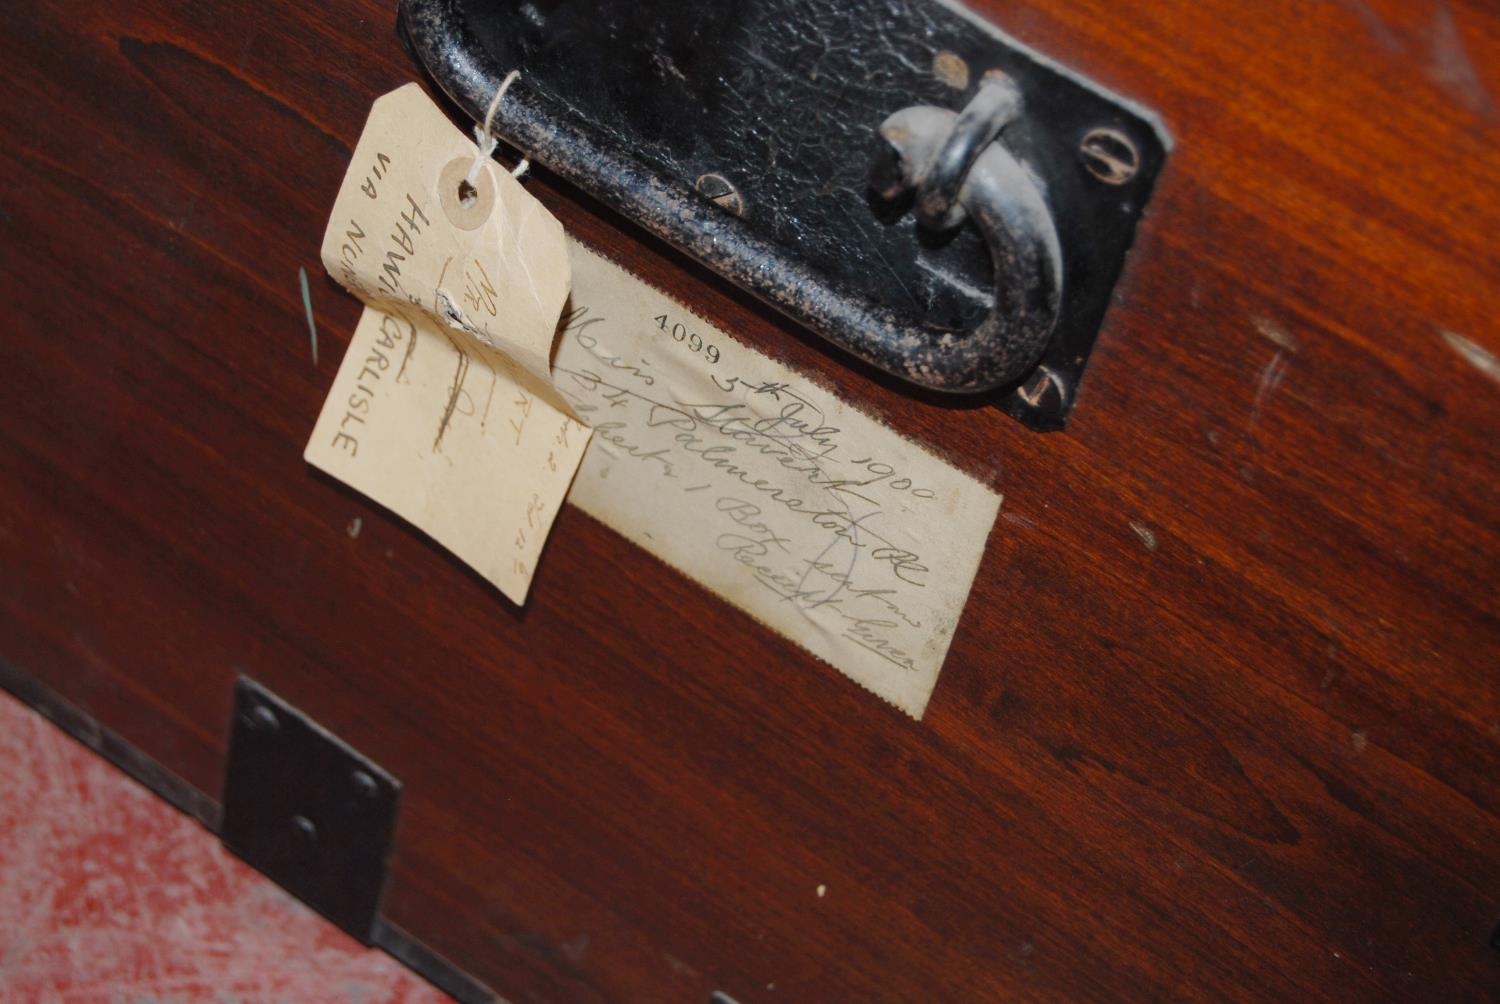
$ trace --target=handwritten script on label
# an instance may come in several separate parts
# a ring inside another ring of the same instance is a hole
[[[525,601],[541,550],[590,435],[553,390],[549,361],[559,316],[570,287],[569,252],[561,226],[515,179],[486,160],[471,199],[461,202],[456,182],[473,163],[474,146],[413,83],[377,99],[359,141],[325,233],[322,256],[329,272],[367,305],[305,451],[306,460],[407,519],[470,564],[517,604]]]
[[[609,261],[574,243],[572,247],[573,292],[554,359],[554,387],[595,433],[568,499],[914,717],[922,716],[947,652],[1001,502],[999,495],[796,374],[717,330]]]

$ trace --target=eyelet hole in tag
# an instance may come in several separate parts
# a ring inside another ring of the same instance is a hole
[[[440,203],[449,222],[462,231],[475,231],[488,220],[495,204],[495,180],[490,170],[479,171],[471,183],[468,176],[474,160],[468,157],[461,157],[450,160],[440,173],[438,187]]]

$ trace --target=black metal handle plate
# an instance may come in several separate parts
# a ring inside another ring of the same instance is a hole
[[[522,74],[494,115],[494,132],[531,158],[852,353],[913,384],[949,392],[993,391],[998,405],[1034,428],[1060,428],[1073,408],[1077,386],[1166,152],[1166,137],[1152,117],[1023,48],[962,9],[937,0],[851,4],[837,0],[749,0],[731,5],[681,4],[655,0],[401,0],[403,32],[413,53],[441,87],[476,121],[483,118],[502,79],[513,68]],[[878,129],[892,114],[916,105],[959,111],[970,104],[991,69],[1014,81],[1024,110],[996,140],[1042,194],[1057,233],[1062,294],[1044,346],[1021,367],[998,367],[976,340],[1006,284],[980,226],[922,227],[901,202],[887,203],[872,190],[869,165],[888,147]]]

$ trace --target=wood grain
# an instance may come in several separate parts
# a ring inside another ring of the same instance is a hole
[[[983,7],[1028,44],[1161,111],[1178,143],[1065,435],[1034,436],[997,412],[919,402],[826,354],[815,340],[542,175],[529,184],[569,227],[724,326],[807,371],[1005,492],[1007,502],[926,720],[914,723],[571,508],[562,514],[524,611],[398,521],[302,464],[301,449],[359,311],[316,263],[325,217],[372,98],[416,75],[393,33],[393,3],[88,4],[62,1],[0,7],[0,255],[0,367],[0,657],[37,676],[196,785],[217,792],[234,674],[248,671],[394,771],[407,785],[387,915],[516,1001],[766,1001],[1494,999],[1500,992],[1500,954],[1487,945],[1500,911],[1500,386],[1473,349],[1500,355],[1493,305],[1500,299],[1500,12],[1487,3],[1041,0]],[[297,268],[312,275],[322,364],[311,363]]]

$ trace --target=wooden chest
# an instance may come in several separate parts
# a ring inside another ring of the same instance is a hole
[[[392,2],[58,3],[6,5],[1,96],[0,660],[12,688],[81,710],[80,728],[215,821],[237,676],[253,676],[400,778],[404,790],[382,913],[388,922],[508,1000],[677,1002],[1055,1000],[1483,1000],[1500,994],[1500,592],[1500,251],[1500,12],[1489,3],[1039,0],[975,5],[1020,40],[1159,110],[1177,140],[1065,433],[1036,435],[995,409],[953,406],[870,379],[778,315],[541,171],[528,186],[574,232],[737,336],[804,371],[1006,496],[927,715],[913,721],[572,507],[562,512],[525,608],[517,607],[401,521],[303,463],[302,448],[360,309],[317,265],[326,216],[372,99],[420,75],[396,38]],[[311,360],[297,269],[309,272],[322,356]]]

